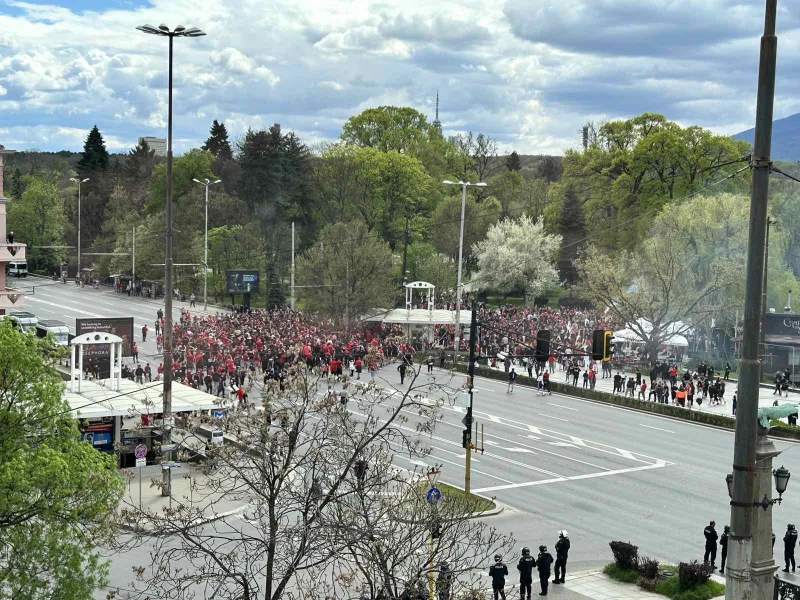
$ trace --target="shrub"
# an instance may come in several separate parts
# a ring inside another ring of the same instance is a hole
[[[638,575],[635,569],[623,569],[613,562],[608,564],[604,567],[603,572],[610,577],[610,578],[623,583],[636,583],[638,579]]]
[[[659,563],[657,560],[647,557],[643,557],[639,559],[638,566],[638,571],[641,576],[646,579],[651,580],[657,579],[659,575]]]
[[[636,570],[638,565],[638,547],[629,543],[617,541],[613,541],[608,545],[610,545],[616,564],[623,569]]]
[[[658,579],[650,579],[640,576],[637,581],[637,585],[644,590],[650,592],[654,591],[658,582]]]
[[[712,565],[700,564],[695,560],[688,563],[682,562],[679,564],[678,575],[678,581],[681,589],[686,589],[703,584],[708,580],[713,570]]]

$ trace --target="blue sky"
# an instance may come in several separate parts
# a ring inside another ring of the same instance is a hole
[[[197,26],[209,32],[207,37],[176,42],[175,135],[178,152],[202,144],[213,118],[225,122],[234,139],[249,128],[267,127],[275,122],[295,131],[311,146],[337,138],[343,121],[367,107],[388,104],[413,106],[433,118],[436,89],[441,93],[441,120],[446,135],[472,129],[496,137],[505,151],[559,154],[578,143],[581,124],[632,116],[646,111],[659,112],[683,124],[697,124],[728,135],[753,125],[759,37],[763,26],[763,0],[337,0],[0,0],[0,143],[14,149],[79,150],[90,127],[97,123],[112,150],[126,150],[142,135],[164,135],[166,122],[166,45],[133,29],[142,23]],[[800,3],[780,1],[776,118],[800,112]]]

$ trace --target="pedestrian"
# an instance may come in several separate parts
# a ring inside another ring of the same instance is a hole
[[[551,565],[553,562],[553,558],[544,544],[539,547],[539,554],[536,560],[536,565],[539,576],[541,591],[539,595],[542,596],[547,595],[548,592],[549,578],[551,574]]]
[[[731,370],[731,366],[727,361],[724,368],[724,380],[728,382],[729,378]]]
[[[555,578],[553,582],[555,584],[565,584],[565,579],[566,567],[570,546],[570,542],[567,530],[561,530],[559,533],[559,538],[555,545],[556,554],[555,569]]]
[[[647,384],[646,380],[643,380],[640,385],[639,394],[638,393],[638,398],[643,401],[646,399]]]
[[[725,566],[727,555],[727,547],[730,530],[730,526],[725,524],[723,534],[720,539],[719,543],[721,547],[721,563],[720,572],[724,574],[725,570]]]
[[[546,371],[545,371],[543,375],[543,378],[544,388],[548,395],[552,394],[550,386],[550,373]]]
[[[136,383],[141,384],[143,384],[143,379],[144,371],[140,364],[137,367],[135,371]]]
[[[537,382],[537,387],[538,395],[544,395],[544,375],[541,371],[537,376],[536,380]]]
[[[148,334],[148,329],[147,324],[144,324],[141,329],[142,333],[143,342],[146,342],[147,332]]]
[[[164,315],[163,311],[160,307],[157,311],[157,318],[159,321],[163,319]]]
[[[789,564],[791,563],[792,572],[795,572],[795,559],[794,554],[795,548],[798,538],[798,532],[793,524],[787,524],[787,531],[783,539],[784,543],[784,553],[785,567],[782,572],[789,572]]]
[[[138,347],[136,342],[135,341],[132,345],[132,354],[133,360],[134,362],[138,362]]]
[[[454,575],[447,562],[442,562],[440,565],[440,571],[437,577],[436,584],[436,588],[439,600],[450,600],[452,583]]]
[[[428,355],[427,360],[427,372],[429,373],[433,373],[434,365],[434,360],[432,355]]]
[[[160,319],[156,319],[154,323],[155,332],[157,336],[160,334]]]
[[[718,537],[718,535],[715,529],[715,521],[712,520],[704,529],[705,545],[704,564],[709,564],[709,557],[712,568],[715,568],[716,548]]]
[[[146,377],[148,382],[152,382],[152,372],[149,362],[145,367],[144,369],[144,373]]]
[[[589,386],[589,371],[587,368],[583,373],[583,389],[587,389]]]
[[[508,375],[508,386],[507,393],[512,395],[513,391],[515,382],[517,375],[514,368],[512,368]]]
[[[506,598],[504,589],[505,581],[505,576],[508,575],[508,570],[506,565],[502,561],[502,556],[499,554],[495,554],[494,559],[495,563],[489,568],[489,575],[492,579],[492,587],[494,600],[498,600],[498,595],[504,600]]]
[[[531,596],[532,576],[532,571],[535,564],[535,559],[530,555],[530,551],[528,547],[522,547],[522,555],[518,563],[517,568],[520,573],[520,592],[521,600],[526,600],[526,590],[527,592],[527,600],[530,600]]]
[[[400,375],[400,384],[403,385],[407,367],[405,361],[402,361],[398,367],[397,370],[399,371]]]
[[[357,379],[360,380],[360,376],[362,372],[363,364],[361,359],[357,358],[355,362],[355,367],[357,375]]]
[[[191,293],[190,296],[190,308],[193,307],[195,307],[195,302],[196,298],[194,293]]]
[[[446,361],[446,354],[444,350],[442,350],[439,356],[439,365],[441,369],[444,369]]]
[[[732,398],[732,414],[735,418],[736,415],[737,401],[737,393],[734,393],[733,397]]]

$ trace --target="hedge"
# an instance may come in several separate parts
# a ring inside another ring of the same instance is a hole
[[[550,386],[551,392],[564,394],[598,402],[620,406],[637,410],[732,430],[735,429],[735,418],[732,416],[693,410],[673,405],[639,400],[598,390],[585,389],[581,387],[551,381]],[[790,428],[784,423],[782,427],[773,427],[768,434],[772,437],[794,439],[800,440],[800,427]],[[504,371],[500,371],[481,366],[475,368],[475,376],[507,382],[507,375]],[[533,387],[537,386],[536,379],[518,373],[516,383]],[[467,373],[467,365],[460,362],[457,366],[457,372]]]

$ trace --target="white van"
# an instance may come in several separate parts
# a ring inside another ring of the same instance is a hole
[[[7,313],[8,318],[9,318],[19,325],[23,332],[36,331],[39,319],[33,313],[25,311],[11,311]]]
[[[11,261],[6,264],[6,276],[22,277],[26,277],[28,273],[27,261]]]
[[[66,324],[57,320],[41,320],[36,326],[37,336],[41,338],[46,337],[48,333],[52,333],[58,346],[68,346],[70,331]]]
[[[212,444],[223,444],[224,440],[224,431],[221,429],[210,424],[200,424],[195,429],[195,433],[201,438],[205,439]]]

